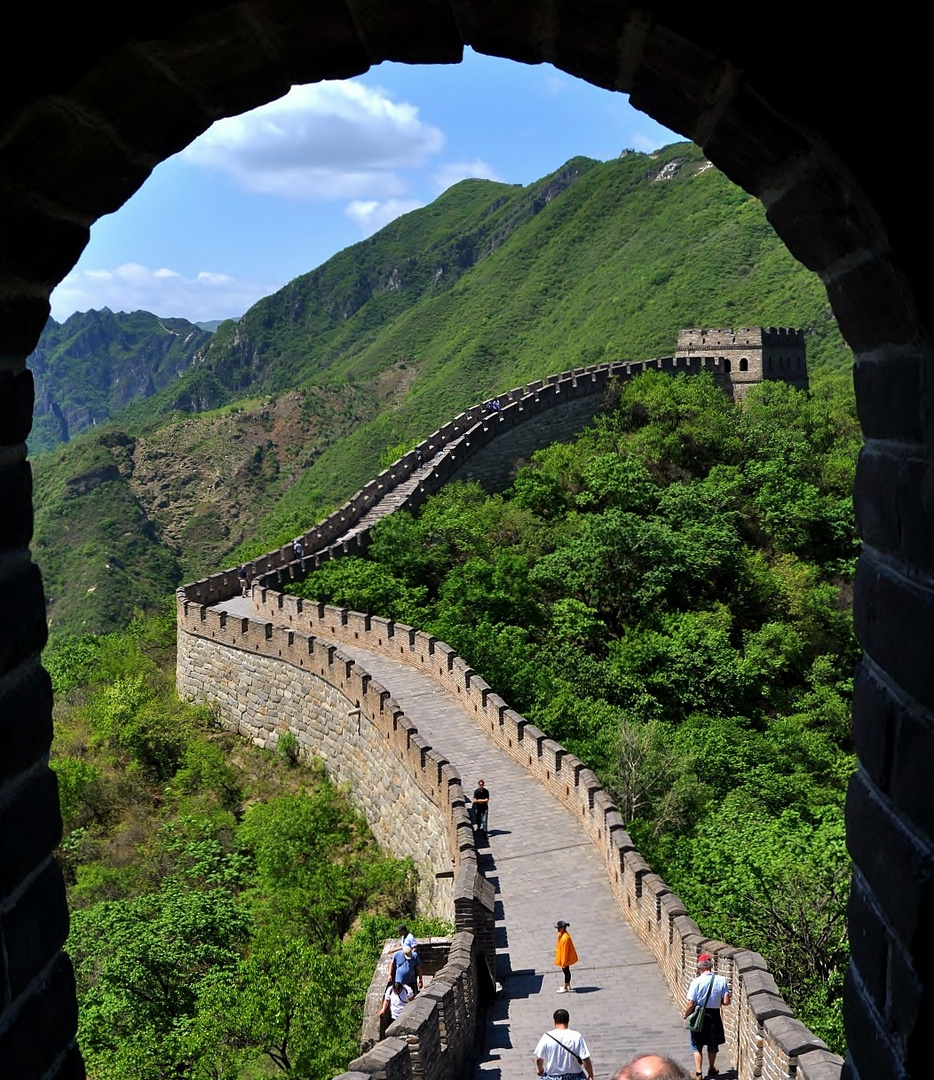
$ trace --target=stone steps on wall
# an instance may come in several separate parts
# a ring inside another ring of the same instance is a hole
[[[382,498],[357,522],[335,540],[333,545],[338,546],[369,530],[381,519],[399,509],[409,497],[432,472],[432,463],[428,462],[413,472],[410,476]],[[442,452],[448,449],[447,445]]]

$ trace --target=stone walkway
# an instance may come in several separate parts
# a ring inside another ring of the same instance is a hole
[[[641,944],[623,920],[607,882],[603,865],[578,821],[526,771],[495,746],[460,705],[421,672],[360,648],[340,643],[340,647],[387,687],[422,734],[460,769],[465,789],[470,793],[482,776],[490,791],[489,848],[483,851],[482,869],[497,889],[497,954],[503,992],[494,1003],[485,1054],[476,1075],[485,1080],[526,1080],[535,1074],[531,1054],[543,1030],[550,1028],[553,1010],[564,1006],[589,1043],[597,1077],[610,1078],[624,1061],[639,1051],[655,1050],[675,1058],[693,1071],[681,1015],[651,954]],[[564,979],[553,965],[556,919],[567,919],[581,961],[572,968],[573,995],[556,994]]]
[[[606,878],[603,864],[576,818],[535,779],[494,744],[459,703],[422,672],[357,646],[339,643],[340,648],[387,688],[425,738],[459,769],[465,789],[470,794],[481,776],[490,790],[489,848],[482,849],[481,868],[497,890],[497,968],[503,986],[491,1009],[485,1052],[475,1074],[476,1080],[527,1080],[535,1075],[531,1054],[542,1032],[551,1027],[553,1010],[564,1006],[587,1040],[598,1080],[609,1080],[624,1061],[641,1051],[655,1051],[674,1058],[694,1073],[690,1050],[681,1015],[652,956],[623,920]],[[553,965],[556,919],[567,920],[580,960],[572,969],[573,994],[557,995],[564,978]],[[249,601],[237,598],[218,606],[238,615],[250,615]]]

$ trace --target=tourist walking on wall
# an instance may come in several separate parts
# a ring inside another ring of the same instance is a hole
[[[590,1080],[594,1080],[594,1072],[589,1050],[581,1033],[569,1027],[569,1015],[566,1009],[557,1009],[553,1015],[554,1028],[542,1035],[534,1052],[538,1076],[548,1078],[567,1080],[572,1078],[585,1076]]]
[[[569,923],[560,919],[555,925],[557,936],[554,964],[562,969],[564,977],[564,985],[558,989],[558,993],[571,993],[571,977],[570,966],[578,962],[578,956],[568,930]]]
[[[483,779],[479,779],[473,795],[471,811],[475,830],[486,834],[487,830],[489,805],[489,792]]]
[[[238,577],[241,589],[241,595],[244,597],[248,596],[251,582],[248,569],[245,565],[241,565],[238,572]]]
[[[378,1014],[381,1018],[388,1010],[392,1021],[398,1019],[406,1005],[414,996],[410,988],[401,982],[396,981],[386,989],[383,1002]]]
[[[720,1010],[721,1006],[728,1006],[730,1002],[730,991],[726,979],[713,972],[713,957],[706,953],[699,956],[697,965],[698,973],[691,983],[687,993],[687,1000],[684,1012],[685,1020],[696,1007],[705,1007],[703,1024],[699,1031],[690,1031],[691,1042],[694,1058],[696,1079],[703,1080],[703,1049],[708,1049],[708,1077],[716,1077],[720,1074],[715,1065],[719,1047],[726,1041]]]
[[[411,946],[405,945],[395,953],[391,963],[388,984],[390,985],[398,981],[403,983],[410,988],[414,996],[423,986],[423,972],[418,954]]]

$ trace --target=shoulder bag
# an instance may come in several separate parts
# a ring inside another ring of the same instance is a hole
[[[700,1031],[703,1026],[706,1012],[706,1007],[711,993],[715,975],[711,972],[710,980],[708,984],[708,988],[702,1004],[695,1004],[694,1008],[685,1019],[685,1027],[694,1032]]]

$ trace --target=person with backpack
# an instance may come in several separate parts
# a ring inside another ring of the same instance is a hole
[[[730,1005],[730,990],[726,979],[713,972],[713,958],[709,953],[699,955],[697,965],[698,973],[689,986],[684,1014],[686,1022],[695,1009],[702,1008],[704,1012],[702,1024],[697,1030],[690,1028],[690,1038],[694,1059],[696,1080],[703,1080],[703,1050],[707,1048],[709,1069],[706,1077],[715,1078],[720,1074],[715,1065],[719,1048],[726,1040],[720,1011],[721,1007]]]
[[[378,1014],[382,1018],[388,1010],[392,1022],[398,1019],[405,1007],[414,996],[410,988],[401,982],[397,981],[387,987],[384,995],[384,999]]]

